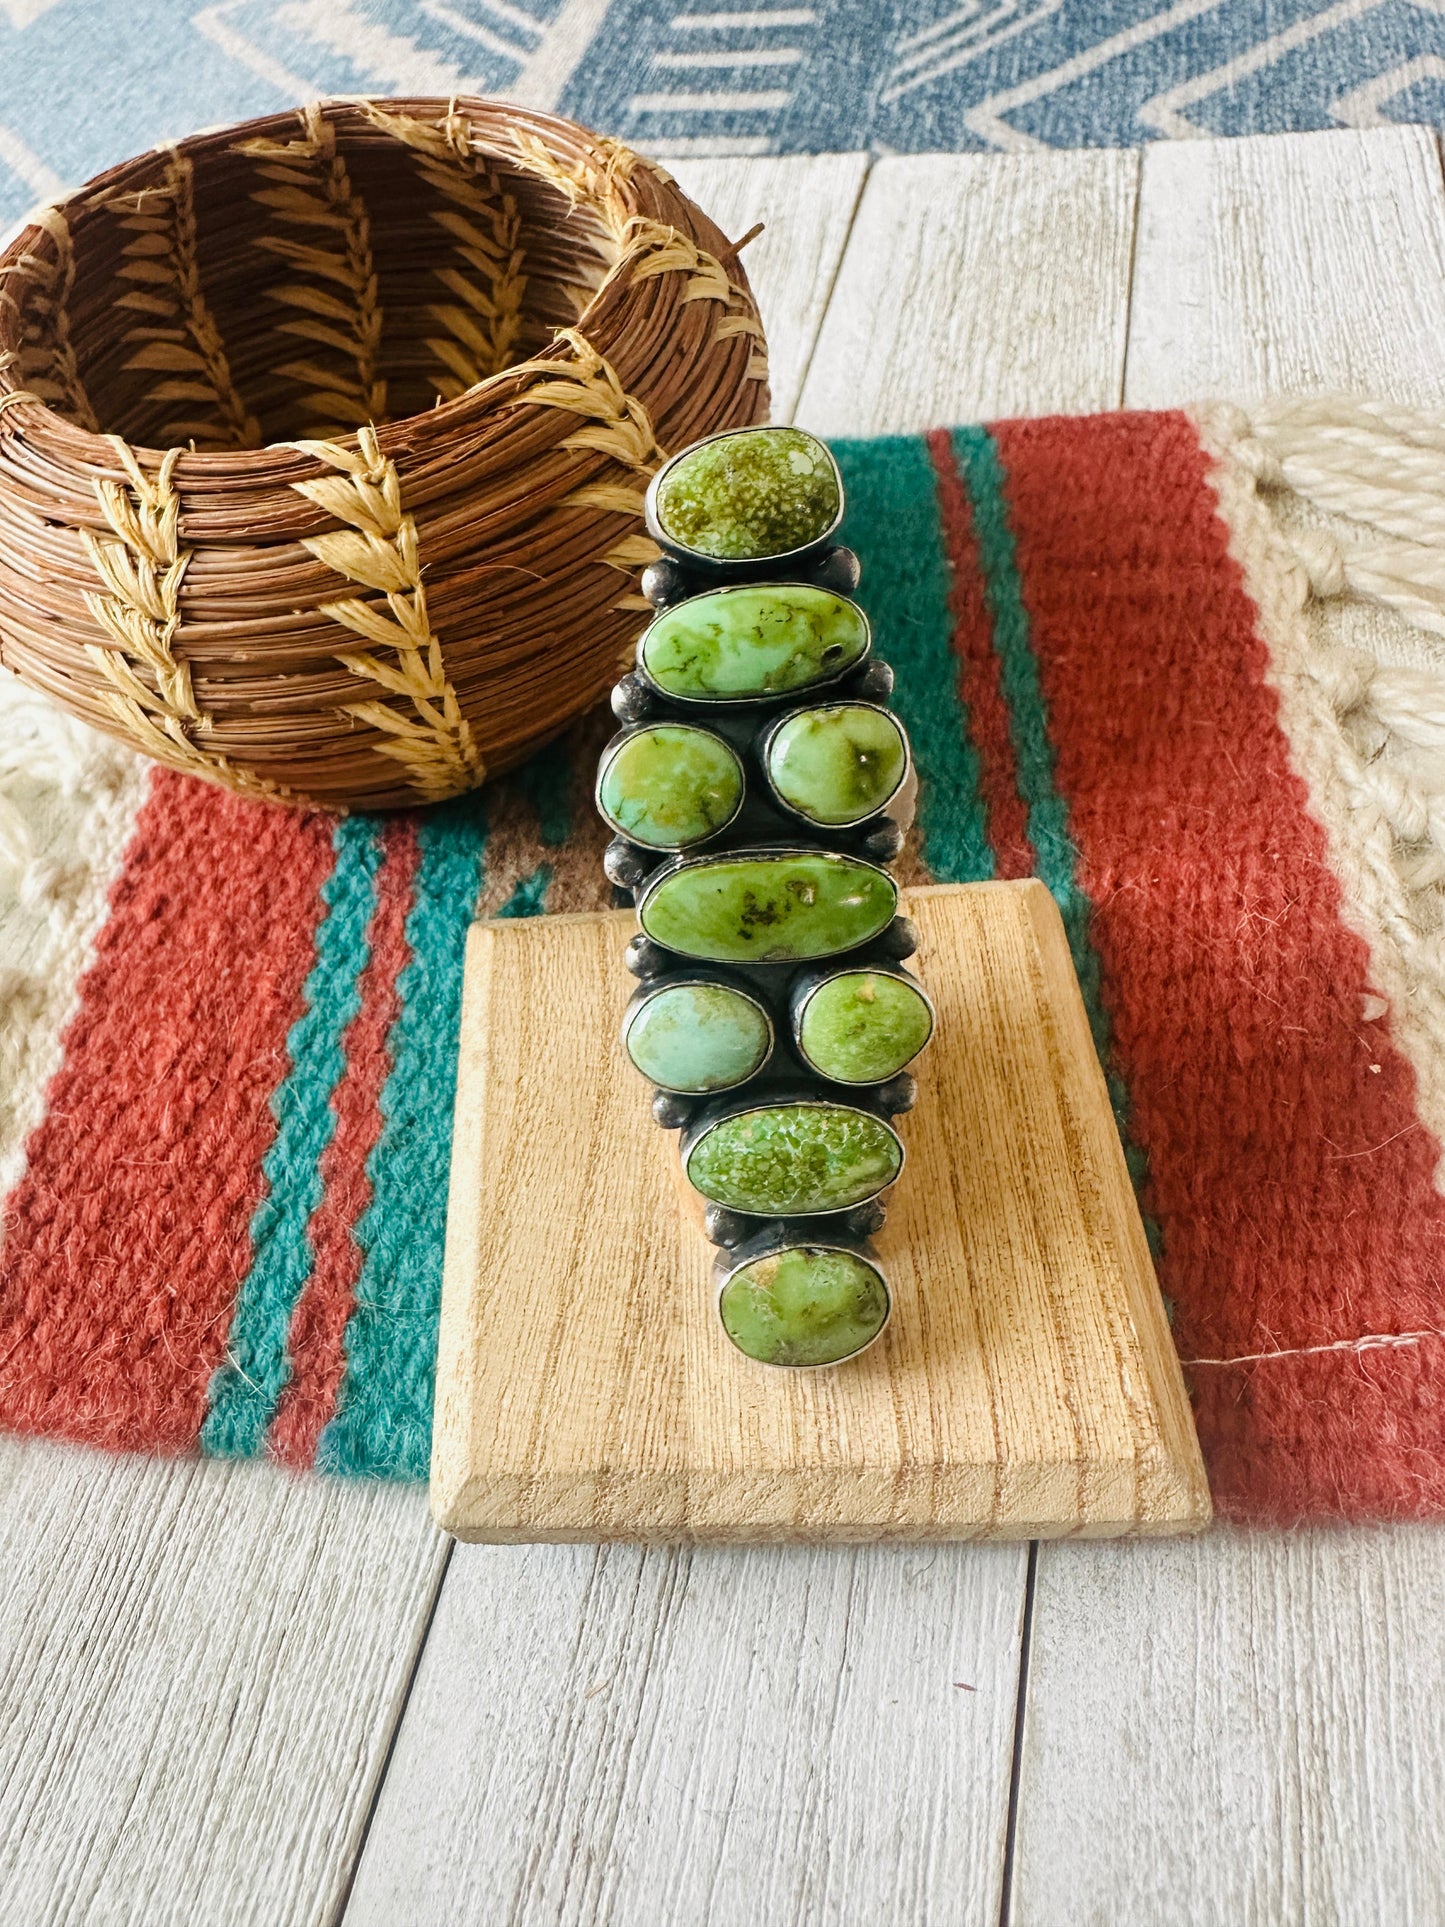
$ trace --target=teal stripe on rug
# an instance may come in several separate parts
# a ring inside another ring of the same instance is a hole
[[[1111,1066],[1111,1026],[1103,999],[1101,963],[1090,933],[1092,903],[1078,881],[1079,856],[1068,826],[1067,805],[1055,782],[1055,761],[1005,494],[1005,475],[997,444],[984,427],[965,427],[952,432],[955,457],[973,506],[975,530],[1016,761],[1020,793],[1027,808],[1029,833],[1037,854],[1038,872],[1058,903],[1096,1047],[1104,1072],[1130,1170],[1137,1184],[1144,1172],[1143,1153],[1128,1136],[1128,1090]]]
[[[317,929],[315,960],[302,992],[306,1008],[288,1034],[289,1071],[270,1101],[278,1130],[262,1165],[266,1191],[251,1224],[252,1263],[237,1296],[224,1362],[212,1376],[200,1442],[203,1453],[218,1457],[255,1457],[264,1451],[267,1430],[290,1373],[287,1342],[293,1310],[313,1265],[306,1227],[324,1192],[320,1163],[336,1127],[330,1100],[345,1068],[343,1037],[360,1004],[359,981],[368,956],[367,931],[376,908],[376,880],[383,856],[376,821],[355,816],[338,822],[333,837],[336,864],[321,893],[325,908]]]
[[[946,882],[982,880],[996,874],[980,790],[978,758],[969,738],[967,717],[959,686],[959,663],[952,647],[951,576],[938,514],[935,473],[925,441],[909,436],[832,444],[844,478],[848,507],[842,538],[857,551],[863,568],[858,597],[872,620],[877,652],[895,667],[898,679],[893,703],[910,734],[920,778],[919,829],[923,860],[936,880]]]
[[[483,801],[474,794],[430,810],[420,819],[415,901],[406,926],[411,958],[397,981],[402,1007],[388,1039],[393,1063],[381,1100],[382,1130],[367,1166],[373,1196],[355,1231],[365,1257],[345,1340],[346,1368],[335,1416],[320,1438],[317,1467],[348,1476],[423,1479],[427,1477],[465,944],[480,890],[487,831]]]

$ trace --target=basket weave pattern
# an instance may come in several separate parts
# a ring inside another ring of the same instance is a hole
[[[659,167],[562,119],[485,101],[333,102],[184,142],[123,165],[39,216],[0,256],[0,662],[89,722],[179,768],[257,796],[348,809],[442,800],[516,764],[604,693],[645,609],[630,577],[657,552],[641,530],[645,484],[666,453],[712,431],[765,418],[768,380],[761,326],[736,253]]]

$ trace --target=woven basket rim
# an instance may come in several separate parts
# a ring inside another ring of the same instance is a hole
[[[588,325],[626,267],[625,249],[611,266],[570,329],[556,331],[546,346],[517,364],[503,368],[462,394],[423,410],[374,425],[381,452],[395,459],[407,453],[420,428],[427,437],[466,427],[472,416],[489,413],[507,388],[521,383],[539,362],[564,364],[576,352],[567,334],[588,332]],[[222,134],[233,142],[283,132],[295,122],[295,108],[199,132],[137,152],[67,193],[38,205],[0,252],[0,276],[28,251],[29,240],[45,233],[37,218],[50,208],[63,213],[124,182],[128,175],[169,153],[201,153]],[[404,105],[409,109],[481,110],[505,113],[510,120],[527,123],[544,146],[561,125],[575,130],[604,161],[621,159],[646,168],[660,181],[672,182],[666,170],[629,146],[571,121],[490,96],[462,95],[443,97],[343,95],[319,97],[321,111]],[[322,465],[291,440],[282,437],[252,449],[182,449],[180,459],[192,484],[243,478],[280,484],[321,471]],[[31,420],[44,419],[47,428],[77,461],[108,470],[115,468],[115,441],[120,438],[144,465],[160,464],[170,447],[137,441],[74,424],[43,398],[28,396],[6,405],[4,411]],[[546,183],[558,183],[521,150],[478,142],[477,151]],[[0,298],[0,357],[19,346],[9,335],[19,321],[18,304]],[[17,391],[14,363],[0,366],[0,400]],[[606,203],[600,198],[589,201],[579,185],[574,203],[595,212]],[[332,438],[338,447],[356,450],[361,430]],[[729,244],[718,257],[738,269],[738,248]]]
[[[0,662],[85,720],[181,770],[267,801],[378,809],[442,801],[527,758],[601,698],[636,636],[637,572],[658,554],[644,527],[645,483],[670,450],[767,414],[766,340],[737,250],[660,166],[565,118],[474,96],[332,99],[147,150],[38,212],[0,255]]]

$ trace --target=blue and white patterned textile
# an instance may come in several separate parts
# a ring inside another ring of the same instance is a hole
[[[330,93],[498,93],[570,114],[647,150],[702,153],[1023,148],[1032,146],[1131,145],[1150,139],[1445,119],[1445,5],[1436,0],[914,0],[435,0],[0,0],[0,221],[156,141]]]

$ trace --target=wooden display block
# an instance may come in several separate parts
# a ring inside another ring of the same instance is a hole
[[[631,986],[620,953],[635,924],[630,912],[481,923],[469,940],[437,1387],[431,1504],[441,1527],[469,1540],[868,1540],[1171,1532],[1203,1527],[1211,1506],[1188,1403],[1056,905],[1039,883],[921,888],[905,903],[921,934],[918,968],[938,1007],[938,1033],[919,1066],[920,1102],[900,1123],[908,1158],[877,1245],[894,1294],[894,1314],[882,1340],[852,1363],[808,1373],[767,1368],[734,1351],[716,1316],[711,1250],[676,1195],[676,1137],[651,1123],[648,1088],[621,1056],[618,1022]]]

